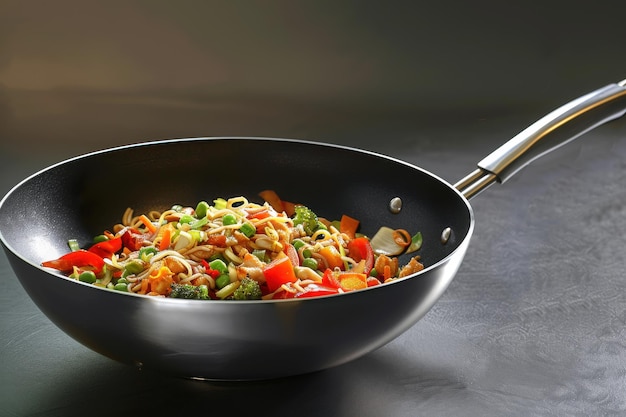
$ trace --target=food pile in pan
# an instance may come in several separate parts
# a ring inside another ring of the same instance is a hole
[[[57,259],[43,262],[42,266],[55,269],[74,279],[113,290],[162,297],[209,300],[242,300],[303,298],[335,294],[363,289],[418,272],[424,268],[419,256],[415,256],[404,266],[398,264],[398,255],[418,251],[422,243],[421,233],[411,234],[405,230],[382,227],[371,239],[359,233],[359,221],[347,215],[333,221],[320,217],[308,207],[283,200],[272,189],[258,193],[265,203],[254,203],[242,196],[225,199],[219,197],[211,203],[200,201],[195,207],[176,205],[162,212],[154,211],[136,216],[130,207],[123,214],[121,223],[97,236],[84,248],[74,239],[69,240],[70,251]]]

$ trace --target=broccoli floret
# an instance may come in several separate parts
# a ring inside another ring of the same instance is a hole
[[[196,286],[188,284],[182,284],[172,283],[171,286],[172,291],[169,296],[172,298],[194,299],[209,300],[208,287],[205,285]]]
[[[259,284],[256,280],[246,277],[241,280],[238,288],[233,292],[232,296],[233,300],[254,300],[261,299],[262,295],[261,289]]]
[[[295,206],[295,213],[293,219],[295,225],[302,224],[305,232],[309,235],[311,235],[319,229],[327,229],[318,219],[317,215],[311,210],[305,206]]]

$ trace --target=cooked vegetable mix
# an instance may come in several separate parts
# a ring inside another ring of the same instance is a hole
[[[301,298],[335,294],[362,289],[412,274],[423,269],[419,256],[415,256],[403,267],[399,267],[397,255],[418,251],[423,239],[419,232],[413,235],[405,230],[382,227],[371,239],[358,233],[359,221],[347,215],[333,222],[319,217],[310,208],[283,200],[271,189],[258,194],[265,200],[263,204],[253,203],[242,197],[214,200],[212,205],[203,200],[194,207],[175,205],[163,212],[152,212],[135,216],[131,207],[123,214],[121,223],[97,236],[87,249],[82,249],[74,238],[67,241],[71,251],[57,259],[43,262],[42,266],[55,269],[79,281],[114,290],[163,297],[204,300],[247,300]]]

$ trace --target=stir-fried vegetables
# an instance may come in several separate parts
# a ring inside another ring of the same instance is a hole
[[[176,205],[162,212],[155,211],[134,216],[130,208],[123,214],[121,223],[95,237],[93,242],[83,249],[74,238],[68,241],[71,251],[57,259],[43,262],[42,266],[52,268],[82,282],[114,290],[154,296],[201,300],[241,300],[306,298],[360,290],[420,271],[423,267],[418,256],[413,257],[405,266],[399,267],[397,255],[419,250],[423,241],[420,232],[413,235],[402,229],[381,228],[371,240],[359,233],[359,220],[346,215],[333,222],[320,217],[308,207],[283,200],[272,190],[265,190],[259,194],[264,200],[263,204],[252,203],[243,197],[213,200],[213,205],[201,200],[195,207]]]

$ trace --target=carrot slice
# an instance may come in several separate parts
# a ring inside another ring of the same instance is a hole
[[[169,248],[170,244],[171,236],[171,230],[169,227],[165,227],[162,234],[158,249],[160,250],[158,251],[163,251]]]
[[[285,214],[290,217],[292,217],[295,213],[295,208],[297,204],[295,203],[283,200],[282,199],[282,203],[284,210]]]
[[[151,233],[155,233],[156,232],[156,228],[150,219],[144,214],[140,215],[139,219],[146,227]]]
[[[283,203],[277,193],[273,190],[264,190],[259,193],[259,196],[272,206],[277,212],[283,212],[284,210]]]
[[[344,233],[350,237],[350,238],[354,238],[357,229],[359,225],[359,221],[356,219],[344,214],[340,220],[340,233]]]

